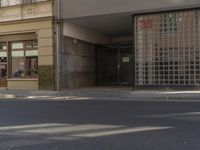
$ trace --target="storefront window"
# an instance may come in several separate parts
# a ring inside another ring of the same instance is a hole
[[[0,50],[2,51],[3,49],[3,51],[7,50],[7,46],[5,42],[0,42]]]
[[[24,49],[23,42],[19,42],[17,43],[13,43],[11,44],[12,50],[12,74],[14,78],[21,78],[25,77],[24,71],[25,67],[24,69],[25,65],[24,60]]]
[[[37,41],[27,41],[26,44],[26,49],[37,49],[38,47]]]
[[[48,1],[46,0],[0,0],[0,7],[12,6],[16,5],[25,4],[38,3],[36,2]]]
[[[36,78],[38,75],[38,54],[37,45],[37,41],[28,41],[26,42],[16,42],[11,44],[12,50],[12,77],[15,78]]]
[[[20,0],[0,0],[1,7],[8,6],[18,5],[22,3],[22,1]]]
[[[37,41],[29,41],[27,42],[26,43],[25,59],[26,61],[26,76],[29,77],[37,77],[38,73],[38,54],[37,45]]]
[[[6,43],[2,42],[0,44],[0,78],[6,78],[7,76],[7,48]]]

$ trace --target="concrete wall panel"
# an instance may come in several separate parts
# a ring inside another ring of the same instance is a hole
[[[128,12],[143,12],[151,10],[151,11],[169,9],[181,8],[190,7],[196,7],[200,6],[200,1],[198,0],[61,0],[62,2],[61,8],[62,10],[62,17],[65,18],[73,18],[86,16],[99,15]]]
[[[72,23],[65,21],[64,24],[63,28],[64,32],[63,34],[66,36],[72,37],[77,39],[87,41],[85,42],[95,43],[93,44],[99,43],[103,44],[106,43],[111,42],[111,39],[101,34],[96,32],[80,26],[72,24]]]
[[[95,76],[96,78],[95,71],[95,46],[92,44],[78,40],[73,41],[75,40],[73,38],[65,37],[64,40],[64,48],[61,53],[61,88],[77,88],[81,87],[94,86],[95,84]]]

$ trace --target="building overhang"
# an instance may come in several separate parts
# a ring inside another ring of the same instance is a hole
[[[99,1],[95,0],[83,0],[85,1],[79,0],[76,1],[72,0],[68,0],[66,1],[62,1],[61,10],[61,15],[64,20],[71,23],[85,28],[96,32],[107,37],[112,38],[124,37],[129,36],[129,38],[132,34],[133,29],[132,16],[135,14],[149,13],[156,12],[177,10],[200,7],[200,3],[199,0],[168,0],[164,1],[152,0],[147,1],[145,0],[122,0],[124,1],[119,0],[111,1],[103,0]],[[71,5],[67,5],[68,2]]]

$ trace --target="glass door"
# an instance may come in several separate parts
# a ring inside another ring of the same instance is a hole
[[[0,87],[7,87],[7,73],[8,75],[7,67],[8,63],[7,56],[7,43],[5,42],[0,42]]]
[[[133,77],[132,79],[133,73],[133,65],[132,61],[133,63],[132,57],[133,59],[131,51],[132,49],[131,44],[129,49],[129,47],[127,48],[121,49],[120,52],[120,58],[119,62],[120,66],[119,75],[120,81],[120,85],[131,85],[132,81],[133,83]]]

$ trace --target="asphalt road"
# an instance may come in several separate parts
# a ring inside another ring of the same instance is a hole
[[[200,102],[154,102],[108,101],[98,101],[94,100],[86,101],[65,101],[17,100],[0,100],[0,150],[200,150]]]

